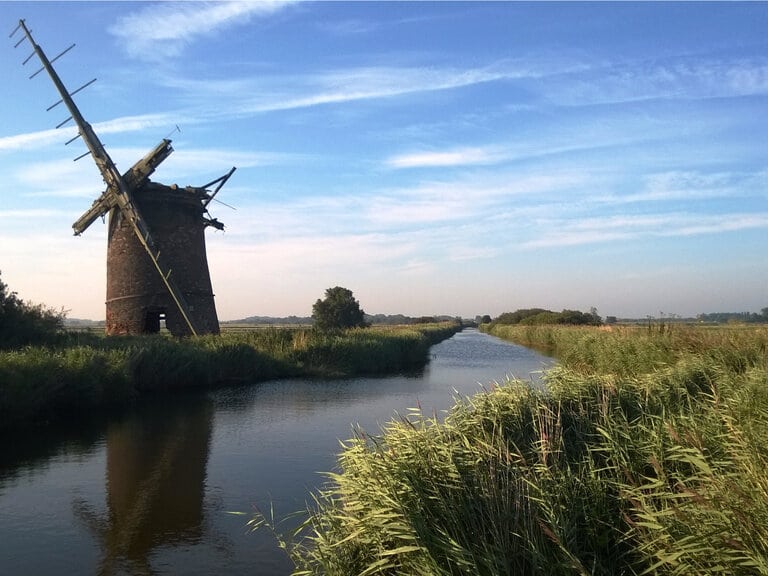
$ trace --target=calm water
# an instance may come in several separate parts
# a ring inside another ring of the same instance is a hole
[[[285,380],[152,402],[112,421],[80,425],[76,431],[56,430],[48,438],[16,439],[4,448],[0,468],[0,574],[232,574],[287,575],[291,567],[267,530],[249,534],[245,523],[249,517],[231,513],[274,509],[278,518],[302,509],[310,491],[322,484],[321,471],[333,470],[340,441],[351,437],[354,424],[374,433],[396,413],[418,405],[426,412],[442,412],[451,406],[454,391],[466,396],[480,391],[480,385],[502,380],[507,374],[536,383],[539,372],[552,361],[532,351],[469,329],[432,348],[432,362],[418,375],[329,381]]]

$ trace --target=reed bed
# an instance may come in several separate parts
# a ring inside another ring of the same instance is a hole
[[[686,325],[621,326],[608,328],[548,326],[496,325],[490,324],[480,328],[498,337],[554,355],[561,364],[578,371],[632,375],[650,372],[660,367],[669,365],[686,355],[703,355],[735,368],[765,361],[768,344],[768,326],[736,326],[701,327]]]
[[[547,392],[537,391],[518,381],[506,381],[477,396],[459,399],[443,421],[416,412],[388,424],[378,436],[358,436],[347,442],[325,487],[315,494],[304,523],[281,542],[295,562],[295,574],[357,575],[696,574],[768,575],[768,368],[765,330],[692,331],[676,334],[650,334],[637,330],[558,329],[537,333],[569,358],[546,375]],[[253,526],[269,523],[261,516],[254,518]]]
[[[272,328],[183,339],[160,336],[132,337],[106,337],[83,333],[64,334],[54,346],[30,347],[0,352],[0,429],[7,429],[84,413],[96,408],[124,405],[141,395],[152,392],[253,383],[270,379],[307,376],[324,378],[368,374],[396,373],[421,367],[427,362],[429,346],[461,330],[460,324],[445,323],[404,327],[355,329],[328,334],[306,329]]]

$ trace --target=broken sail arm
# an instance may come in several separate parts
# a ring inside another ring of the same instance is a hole
[[[120,173],[91,126],[84,118],[56,71],[40,46],[36,44],[24,20],[21,20],[10,36],[14,36],[20,28],[25,36],[14,45],[18,47],[26,38],[35,51],[24,61],[25,65],[35,54],[44,67],[34,73],[31,78],[44,69],[49,75],[61,97],[51,108],[63,102],[70,112],[70,117],[59,125],[60,127],[71,119],[75,122],[79,135],[86,145],[90,154],[93,158],[105,182],[107,189],[85,214],[73,225],[76,234],[81,233],[97,218],[113,207],[117,207],[133,229],[136,236],[148,255],[167,290],[192,334],[198,334],[190,308],[173,278],[170,263],[164,261],[153,239],[148,226],[133,198],[133,192],[142,185],[160,162],[169,155],[172,150],[169,140],[165,140],[127,172],[125,177]]]

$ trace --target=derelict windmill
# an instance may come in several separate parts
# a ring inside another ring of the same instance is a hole
[[[109,212],[107,270],[106,334],[133,334],[158,332],[163,318],[170,332],[175,335],[218,333],[219,327],[206,256],[204,231],[209,225],[221,231],[224,225],[208,215],[207,206],[234,172],[234,167],[225,175],[201,187],[167,186],[148,180],[156,168],[173,150],[170,140],[165,139],[126,172],[121,174],[91,127],[85,120],[71,96],[93,83],[95,79],[69,93],[51,64],[71,49],[74,44],[49,61],[44,52],[34,41],[24,20],[20,20],[11,37],[21,29],[24,35],[14,46],[18,47],[26,38],[35,50],[24,62],[25,65],[36,54],[43,66],[30,79],[46,69],[61,97],[49,110],[63,102],[71,115],[56,126],[57,130],[73,119],[79,133],[65,144],[81,137],[89,150],[74,160],[91,155],[102,175],[107,188],[73,225],[75,235],[79,235],[98,218]],[[208,188],[217,185],[212,193]]]

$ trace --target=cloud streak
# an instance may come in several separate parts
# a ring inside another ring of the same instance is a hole
[[[245,113],[264,113],[456,89],[496,82],[516,82],[547,101],[559,105],[589,105],[661,99],[680,99],[684,100],[768,94],[768,61],[710,60],[690,64],[652,65],[619,62],[607,65],[607,71],[600,71],[588,65],[569,62],[516,60],[494,62],[484,66],[465,68],[445,66],[373,66],[334,70],[302,76],[261,77],[254,79],[245,78],[216,82],[169,78],[170,85],[186,89],[191,98],[213,92],[238,104],[237,109]],[[253,95],[243,99],[243,94]]]
[[[161,60],[181,54],[184,48],[201,37],[211,36],[231,26],[247,24],[252,17],[271,15],[293,2],[280,0],[260,0],[256,2],[174,2],[159,4],[154,4],[120,18],[109,30],[119,41],[130,56],[146,60]]]
[[[466,87],[484,83],[523,77],[529,72],[513,68],[503,69],[496,66],[472,69],[409,67],[361,67],[302,76],[247,78],[219,81],[166,77],[161,81],[166,87],[183,91],[179,98],[185,104],[184,108],[162,112],[125,116],[92,124],[96,133],[101,135],[143,131],[148,129],[218,122],[225,119],[236,119],[258,114],[385,98]],[[66,141],[73,130],[70,125],[65,131],[52,129],[0,138],[0,151],[29,150]],[[462,155],[475,155],[477,159],[467,158],[468,163],[473,163],[483,156],[488,157],[492,152],[478,149],[450,153],[457,159]],[[391,159],[394,167],[406,167],[409,159],[404,157]],[[451,162],[449,157],[433,156],[432,162]],[[414,164],[430,160],[418,157],[410,160]],[[209,107],[212,96],[217,103],[215,108]]]
[[[522,244],[525,249],[562,247],[646,238],[681,237],[724,233],[744,230],[768,228],[768,213],[736,213],[720,215],[672,213],[636,216],[621,216],[587,219],[578,221],[562,220],[543,222],[539,223],[542,232],[538,238],[534,238]]]
[[[209,102],[211,97],[230,103],[225,114],[249,114],[275,112],[354,102],[457,89],[489,83],[539,77],[543,72],[521,62],[497,62],[484,66],[464,68],[445,66],[359,66],[300,75],[262,75],[257,78],[246,77],[220,80],[210,79],[202,80],[168,76],[162,80],[167,87],[184,91],[184,99],[195,108],[198,102]]]
[[[476,148],[463,148],[446,151],[414,152],[393,156],[385,160],[385,165],[394,168],[450,167],[452,166],[485,165],[497,163],[506,159],[506,155],[492,149],[478,147]]]
[[[613,62],[602,67],[571,74],[560,75],[542,79],[541,90],[551,101],[561,105],[576,106],[637,102],[660,99],[675,100],[689,100],[760,95],[768,94],[768,60],[761,58],[744,59],[710,58],[701,57],[666,61],[643,61]]]
[[[47,130],[9,136],[0,137],[0,151],[11,151],[35,149],[48,146],[58,142],[64,143],[63,133],[59,130],[53,129]]]
[[[200,118],[182,113],[165,112],[140,115],[134,115],[115,118],[107,121],[93,123],[92,126],[97,135],[118,134],[142,131],[155,128],[165,128],[179,123],[192,124],[201,122]],[[0,137],[0,151],[13,151],[37,149],[57,144],[63,145],[67,140],[77,133],[76,128],[69,126],[63,129],[52,129],[4,137]]]

